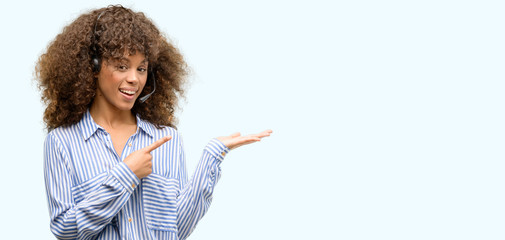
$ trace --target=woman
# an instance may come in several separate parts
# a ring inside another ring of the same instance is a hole
[[[231,149],[258,141],[262,138],[270,135],[271,131],[245,136],[239,134],[213,139],[206,146],[193,177],[189,181],[186,173],[184,153],[180,137],[174,127],[174,112],[178,98],[184,95],[183,85],[187,71],[183,58],[176,48],[168,42],[150,20],[142,14],[120,6],[111,6],[81,15],[58,35],[38,61],[36,71],[42,93],[42,98],[47,105],[44,115],[44,120],[50,132],[46,138],[44,154],[45,181],[51,220],[51,229],[57,238],[66,239],[186,239],[210,206],[214,187],[220,175],[220,164],[225,156]]]

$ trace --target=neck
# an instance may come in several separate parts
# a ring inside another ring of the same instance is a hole
[[[126,125],[136,125],[136,119],[133,113],[129,110],[121,110],[113,107],[107,104],[104,104],[103,101],[93,101],[89,111],[94,121],[99,125],[106,129],[117,128]]]

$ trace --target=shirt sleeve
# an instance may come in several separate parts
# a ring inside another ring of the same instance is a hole
[[[192,232],[198,222],[207,211],[211,203],[214,188],[221,175],[221,171],[220,164],[226,155],[230,150],[222,143],[216,139],[212,139],[207,145],[204,150],[195,172],[189,182],[186,177],[185,156],[181,143],[180,150],[180,180],[182,187],[181,193],[177,200],[177,222],[179,239],[186,239]]]
[[[44,173],[46,190],[51,220],[50,228],[54,235],[59,239],[89,239],[98,234],[112,219],[117,214],[127,201],[140,181],[132,171],[122,162],[118,164],[108,172],[99,175],[87,181],[85,185],[93,186],[97,188],[81,196],[74,196],[75,187],[72,180],[70,168],[68,166],[68,155],[65,151],[63,146],[54,135],[49,134],[45,141],[44,152]]]

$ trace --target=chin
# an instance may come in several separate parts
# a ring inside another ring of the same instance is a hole
[[[132,105],[125,106],[125,107],[120,110],[122,110],[126,111],[127,109],[129,111],[133,108],[134,104],[130,104]]]
[[[129,111],[133,108],[134,104],[135,103],[119,103],[121,104],[116,104],[115,107],[120,110],[123,111]]]

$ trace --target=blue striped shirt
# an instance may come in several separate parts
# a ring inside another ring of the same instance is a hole
[[[44,150],[44,175],[51,222],[50,229],[58,239],[105,239],[109,240],[122,239],[186,239],[206,212],[211,202],[213,190],[221,174],[220,164],[229,149],[216,139],[212,139],[205,148],[192,178],[188,180],[182,141],[176,130],[169,127],[157,128],[152,124],[137,117],[137,131],[128,139],[121,156],[116,153],[109,134],[93,120],[88,110],[79,123],[66,127],[60,127],[50,132],[46,138]],[[140,180],[122,161],[133,152],[149,145],[160,138],[168,135],[172,136],[171,140],[151,152],[152,156],[152,173]]]

